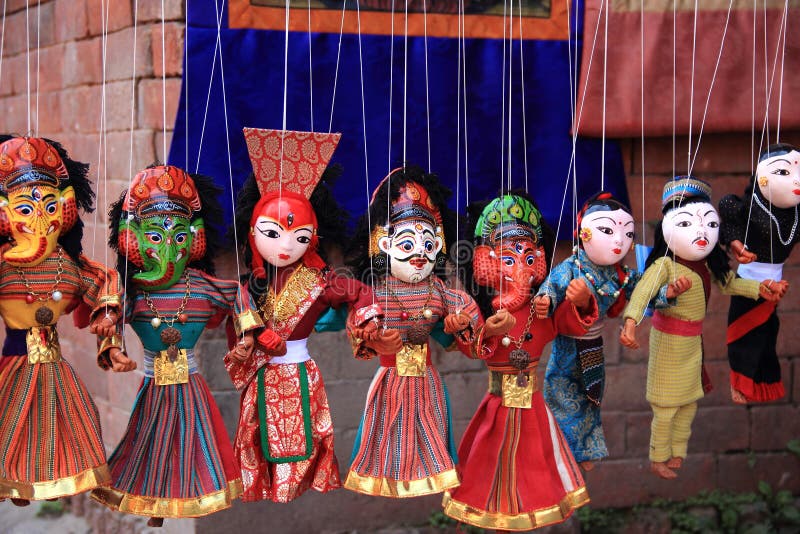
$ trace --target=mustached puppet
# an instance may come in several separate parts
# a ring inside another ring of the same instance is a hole
[[[798,205],[800,201],[800,150],[789,144],[776,144],[768,147],[760,156],[755,174],[742,199],[735,195],[727,195],[720,200],[719,209],[721,218],[720,241],[728,247],[740,264],[737,273],[740,277],[751,280],[781,280],[783,265],[800,238],[798,227]],[[756,301],[734,295],[730,302],[727,339],[732,400],[737,403],[774,401],[785,395],[776,348],[779,325],[775,302],[761,299]]]
[[[215,279],[212,253],[221,249],[216,230],[221,226],[221,211],[216,199],[219,190],[208,177],[189,174],[177,167],[157,165],[143,170],[134,177],[129,188],[110,209],[110,246],[118,251],[118,271],[127,274],[126,318],[144,346],[144,377],[137,395],[125,435],[109,459],[113,479],[111,486],[94,491],[92,497],[113,510],[150,517],[149,526],[161,526],[164,518],[200,517],[229,507],[241,491],[240,474],[222,417],[203,377],[199,374],[194,348],[202,332],[231,318],[237,334],[253,344],[251,331],[261,326],[246,293],[240,292],[238,281]]]
[[[383,180],[373,194],[368,213],[360,221],[351,258],[356,277],[372,277],[376,299],[383,307],[385,328],[392,333],[378,344],[366,342],[375,352],[359,352],[358,357],[380,356],[380,364],[367,394],[366,406],[354,447],[352,461],[344,487],[364,494],[404,498],[438,493],[458,485],[448,399],[444,383],[431,361],[428,343],[433,329],[442,320],[445,333],[454,334],[458,348],[469,356],[474,333],[483,323],[473,298],[462,291],[448,287],[443,280],[447,250],[454,241],[455,215],[445,206],[449,191],[440,184],[434,175],[425,173],[419,167],[402,167],[394,170]]]
[[[235,441],[235,453],[241,465],[244,486],[243,501],[290,502],[309,489],[324,492],[341,487],[338,463],[334,451],[334,430],[322,375],[307,349],[307,341],[319,317],[329,309],[350,308],[346,326],[352,335],[365,338],[364,325],[376,333],[378,326],[372,321],[381,315],[369,288],[357,281],[334,273],[321,257],[320,238],[324,239],[326,246],[335,245],[344,235],[344,214],[321,179],[332,179],[334,169],[326,170],[341,135],[245,128],[244,132],[254,171],[239,196],[236,217],[240,235],[248,235],[245,258],[252,271],[248,278],[249,290],[258,304],[260,316],[267,328],[258,338],[258,347],[250,358],[233,350],[226,358],[226,365],[236,387],[242,390],[240,418]]]
[[[461,485],[445,494],[443,505],[445,514],[466,524],[503,531],[523,531],[561,522],[589,500],[580,471],[555,420],[545,404],[537,383],[536,368],[544,346],[558,334],[583,335],[597,318],[597,306],[586,284],[580,280],[572,280],[566,289],[565,299],[557,306],[552,318],[538,318],[531,297],[547,275],[547,251],[552,250],[554,236],[531,199],[524,193],[505,195],[471,209],[476,247],[473,260],[474,280],[482,289],[480,295],[485,315],[495,312],[478,332],[474,345],[475,356],[486,360],[489,370],[489,389],[468,426],[458,450]],[[496,324],[511,319],[511,329],[496,328]]]
[[[634,241],[634,220],[629,208],[607,192],[601,192],[588,199],[579,213],[577,223],[578,245],[571,256],[555,267],[538,290],[535,307],[539,316],[548,316],[564,300],[569,283],[576,279],[583,279],[588,285],[597,303],[600,318],[588,331],[577,336],[559,335],[555,338],[544,381],[544,398],[557,420],[576,459],[584,469],[591,469],[594,461],[609,456],[601,423],[600,406],[605,384],[603,345],[602,331],[605,317],[616,317],[620,315],[640,276],[622,263]],[[665,286],[656,302],[657,306],[666,305],[666,299],[675,296],[687,279],[682,279],[678,284]]]
[[[624,312],[625,323],[619,339],[628,348],[638,348],[635,333],[636,325],[642,320],[649,300],[666,284],[681,277],[689,279],[690,288],[678,296],[672,306],[654,311],[649,339],[649,355],[646,396],[653,412],[650,443],[651,471],[664,479],[674,479],[686,455],[693,420],[697,410],[697,402],[709,388],[703,366],[702,329],[712,282],[725,294],[776,301],[784,294],[787,285],[785,281],[766,280],[762,282],[737,278],[730,269],[727,256],[718,243],[719,229],[719,215],[710,201],[711,187],[705,182],[690,176],[675,177],[664,186],[662,201],[663,220],[656,228],[653,249],[646,262],[646,269]]]
[[[101,367],[122,371],[132,370],[136,365],[122,353],[114,325],[118,317],[121,299],[119,282],[116,272],[83,256],[81,241],[83,226],[77,210],[92,211],[94,195],[87,177],[88,165],[73,161],[59,144],[44,139],[2,136],[0,142],[0,251],[0,315],[7,326],[0,367],[0,450],[0,499],[10,498],[15,505],[26,505],[31,500],[53,499],[86,491],[109,483],[110,477],[105,455],[97,409],[88,391],[69,363],[62,358],[56,326],[59,317],[72,313],[76,327],[91,326],[92,331],[102,336],[98,359]]]

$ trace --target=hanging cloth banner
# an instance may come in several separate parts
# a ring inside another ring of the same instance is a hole
[[[695,0],[644,0],[644,38],[645,136],[667,136],[673,134],[673,59],[675,55],[676,88],[675,133],[689,133],[690,102],[692,90],[692,54],[695,19]],[[800,72],[795,68],[797,51],[800,47],[800,33],[793,29],[800,14],[800,1],[789,1],[787,39],[783,74],[781,69],[782,45],[778,48],[785,0],[758,0],[755,18],[755,53],[756,61],[755,100],[755,130],[760,133],[763,125],[770,79],[772,83],[768,122],[773,132],[778,123],[780,84],[783,75],[783,103],[781,107],[781,130],[800,128],[800,108],[788,104],[800,91]],[[609,0],[606,135],[616,137],[636,137],[641,135],[642,119],[640,110],[642,77],[641,68],[641,0]],[[753,35],[754,21],[753,0],[734,0],[723,48],[704,126],[704,133],[743,131],[750,132],[752,127],[753,69]],[[691,131],[697,133],[703,123],[703,115],[720,51],[730,0],[699,0],[698,4],[694,67],[694,101]],[[591,48],[584,45],[579,95],[586,89],[586,109],[579,129],[583,135],[601,136],[602,132],[603,70],[604,51],[602,45],[605,17],[603,12],[587,88],[587,70],[591,55]],[[596,25],[603,0],[586,0],[585,22],[587,42]],[[765,50],[765,1],[766,5],[766,55]],[[678,36],[673,40],[673,25]],[[777,67],[773,73],[777,50]]]
[[[429,119],[426,109],[426,45],[422,0],[408,0],[408,68],[404,75],[405,29],[404,0],[394,1],[394,60],[391,53],[392,0],[361,0],[361,62],[359,56],[358,21],[355,0],[347,0],[340,48],[339,30],[342,24],[342,0],[310,0],[311,72],[309,68],[309,0],[291,0],[289,18],[286,129],[312,131],[310,106],[313,95],[313,130],[342,132],[342,140],[332,161],[345,169],[333,193],[354,218],[366,209],[364,147],[365,128],[370,189],[403,160],[404,84],[407,92],[406,159],[411,163],[428,167],[428,126],[431,132],[430,169],[455,192],[457,151],[460,146],[460,198],[450,204],[462,210],[466,200],[464,156],[464,103],[459,104],[459,52],[457,0],[426,0]],[[234,188],[238,188],[251,170],[241,127],[282,128],[284,79],[285,0],[218,0],[223,9],[220,36],[222,63],[220,67],[214,2],[188,1],[183,84],[169,157],[170,164],[196,169],[213,177],[222,187],[229,188],[225,121],[226,107]],[[570,96],[570,53],[567,4],[559,0],[514,0],[511,106],[512,186],[525,186],[523,124],[525,116],[529,189],[552,224],[558,220],[572,153]],[[508,71],[504,71],[503,0],[465,0],[464,27],[469,201],[495,197],[508,153],[501,141],[508,138],[508,125],[503,120],[503,102],[508,100]],[[600,189],[601,143],[591,138],[577,142],[578,198],[584,198]],[[622,159],[617,144],[606,143],[606,189],[626,198]],[[361,71],[363,67],[366,126],[362,126]],[[521,70],[525,75],[525,114],[522,110]],[[522,9],[523,59],[520,63],[520,5]],[[221,71],[225,80],[225,99],[222,92]],[[393,84],[390,122],[390,79]],[[571,224],[563,224],[567,238]],[[577,49],[573,34],[572,55]]]

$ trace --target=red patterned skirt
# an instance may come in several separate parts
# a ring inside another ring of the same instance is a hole
[[[461,485],[445,495],[443,503],[445,514],[459,521],[484,528],[515,531],[529,530],[560,522],[567,518],[578,508],[589,502],[582,475],[554,418],[545,404],[541,392],[537,391],[533,395],[531,409],[507,408],[502,405],[502,397],[490,393],[486,395],[466,431],[459,448]]]
[[[98,411],[86,388],[69,363],[63,360],[58,362],[30,364],[26,355],[18,356],[4,356],[0,358],[0,498],[17,498],[35,500],[48,499],[77,494],[110,483],[110,477],[102,442]]]

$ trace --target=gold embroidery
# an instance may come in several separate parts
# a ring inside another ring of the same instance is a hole
[[[275,291],[271,288],[264,296],[260,309],[263,317],[276,323],[281,323],[286,321],[297,314],[302,304],[309,297],[309,289],[317,285],[319,278],[319,271],[301,264],[296,268],[287,281],[284,287],[276,298]]]
[[[95,489],[91,494],[91,498],[113,510],[138,515],[174,518],[201,517],[230,507],[232,502],[242,494],[242,483],[240,478],[232,481],[228,481],[225,488],[205,495],[187,498],[153,497],[130,494],[112,487],[104,487]]]
[[[189,383],[189,369],[187,351],[184,349],[177,349],[177,356],[173,361],[169,356],[167,350],[160,351],[155,354],[153,364],[155,381],[156,385],[160,386]]]
[[[526,386],[520,387],[517,383],[517,374],[504,374],[502,378],[502,392],[503,406],[511,408],[531,408],[532,404],[532,397],[536,387],[536,377],[526,373],[527,381]]]
[[[52,363],[61,361],[61,353],[58,335],[55,328],[46,326],[44,327],[33,327],[27,330],[26,339],[28,358],[29,364],[46,363]]]
[[[454,488],[459,485],[459,479],[454,467],[422,479],[410,480],[398,480],[387,477],[375,477],[367,475],[362,475],[350,469],[344,484],[345,488],[362,494],[398,498],[415,497],[439,493],[447,489]]]
[[[396,354],[396,368],[399,376],[403,376],[410,377],[414,376],[418,377],[425,376],[426,372],[426,363],[428,351],[427,344],[423,345],[404,344],[402,349]]]
[[[52,480],[32,482],[9,480],[0,478],[0,498],[17,498],[35,500],[53,499],[65,496],[74,495],[111,483],[111,476],[108,466],[104,463],[99,466],[91,468],[73,475]]]

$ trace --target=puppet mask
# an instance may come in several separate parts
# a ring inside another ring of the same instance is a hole
[[[316,246],[316,217],[312,207],[306,199],[287,192],[284,196],[268,200],[260,210],[255,210],[252,231],[254,247],[259,255],[268,263],[276,267],[285,267],[293,264],[301,259],[312,245]]]
[[[597,265],[614,265],[620,262],[629,251],[634,238],[634,225],[633,216],[621,209],[611,211],[593,211],[583,216],[580,226],[581,230],[580,234],[583,248],[590,260]]]
[[[800,204],[800,152],[793,150],[787,153],[765,158],[758,163],[756,174],[758,186],[761,193],[771,204],[779,208],[791,208]]]
[[[442,250],[443,241],[432,224],[422,220],[406,220],[392,226],[393,232],[390,236],[383,236],[378,239],[378,246],[380,250],[388,255],[390,274],[403,281],[411,283],[418,283],[428,278],[434,270],[437,254]]]
[[[711,252],[718,242],[720,219],[713,205],[707,202],[693,202],[669,210],[665,213],[662,223],[663,234],[669,249],[677,256],[685,260],[696,261],[705,259]]]
[[[496,253],[500,260],[500,271],[502,278],[499,287],[495,287],[499,292],[493,304],[497,309],[504,308],[513,311],[520,308],[529,302],[533,289],[538,287],[546,276],[547,272],[544,250],[529,239],[514,239],[503,243],[495,248]]]

